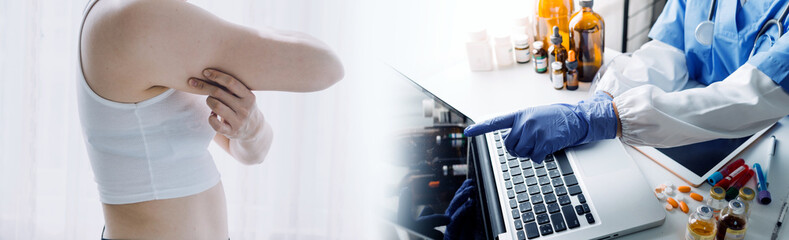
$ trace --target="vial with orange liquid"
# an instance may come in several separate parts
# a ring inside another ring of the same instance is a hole
[[[701,205],[691,214],[689,218],[685,236],[685,240],[712,240],[716,237],[717,224],[713,216],[713,211],[709,206],[705,205]]]

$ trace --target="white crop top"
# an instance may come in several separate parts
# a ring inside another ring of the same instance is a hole
[[[101,202],[109,204],[126,204],[152,200],[182,197],[197,194],[210,188],[219,182],[220,177],[212,158],[207,148],[215,133],[207,121],[210,110],[205,104],[205,97],[170,89],[156,97],[137,103],[120,103],[105,99],[95,93],[88,85],[83,74],[80,54],[77,81],[78,108],[87,150],[100,194]],[[83,23],[88,13],[96,1],[89,2],[83,17]]]

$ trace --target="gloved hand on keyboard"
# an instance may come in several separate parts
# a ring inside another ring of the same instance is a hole
[[[516,112],[501,116],[467,127],[464,132],[466,136],[470,137],[501,129],[511,128],[509,134],[504,137],[504,145],[511,155],[522,157],[528,157],[538,163],[543,161],[547,155],[564,148],[587,143],[594,141],[615,138],[617,131],[617,118],[610,96],[602,92],[598,92],[593,99],[582,101],[576,104],[557,104],[533,107],[527,108]]]

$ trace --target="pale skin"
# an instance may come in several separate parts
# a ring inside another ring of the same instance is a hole
[[[207,96],[206,103],[213,113],[205,119],[217,133],[213,140],[238,161],[249,165],[261,163],[265,159],[272,141],[273,131],[256,105],[253,90],[308,92],[326,89],[341,79],[344,74],[341,63],[325,44],[307,35],[266,29],[252,29],[227,22],[191,4],[177,0],[100,0],[88,14],[81,37],[82,70],[90,88],[99,95],[112,101],[132,103],[149,99],[171,88],[178,90]],[[129,239],[228,239],[226,203],[222,184],[220,183],[206,191],[190,196],[128,204],[103,204],[106,228],[104,238]]]

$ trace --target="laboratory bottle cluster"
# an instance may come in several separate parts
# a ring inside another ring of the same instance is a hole
[[[466,45],[470,71],[491,71],[497,68],[506,68],[516,64],[525,64],[532,62],[535,72],[540,73],[547,73],[554,89],[577,90],[580,82],[591,82],[603,63],[605,25],[601,16],[592,10],[593,0],[579,0],[580,10],[576,12],[572,0],[535,0],[535,11],[531,16],[516,19],[513,28],[512,34],[499,34],[492,36],[490,40],[486,29],[477,29],[469,32],[469,38]]]

